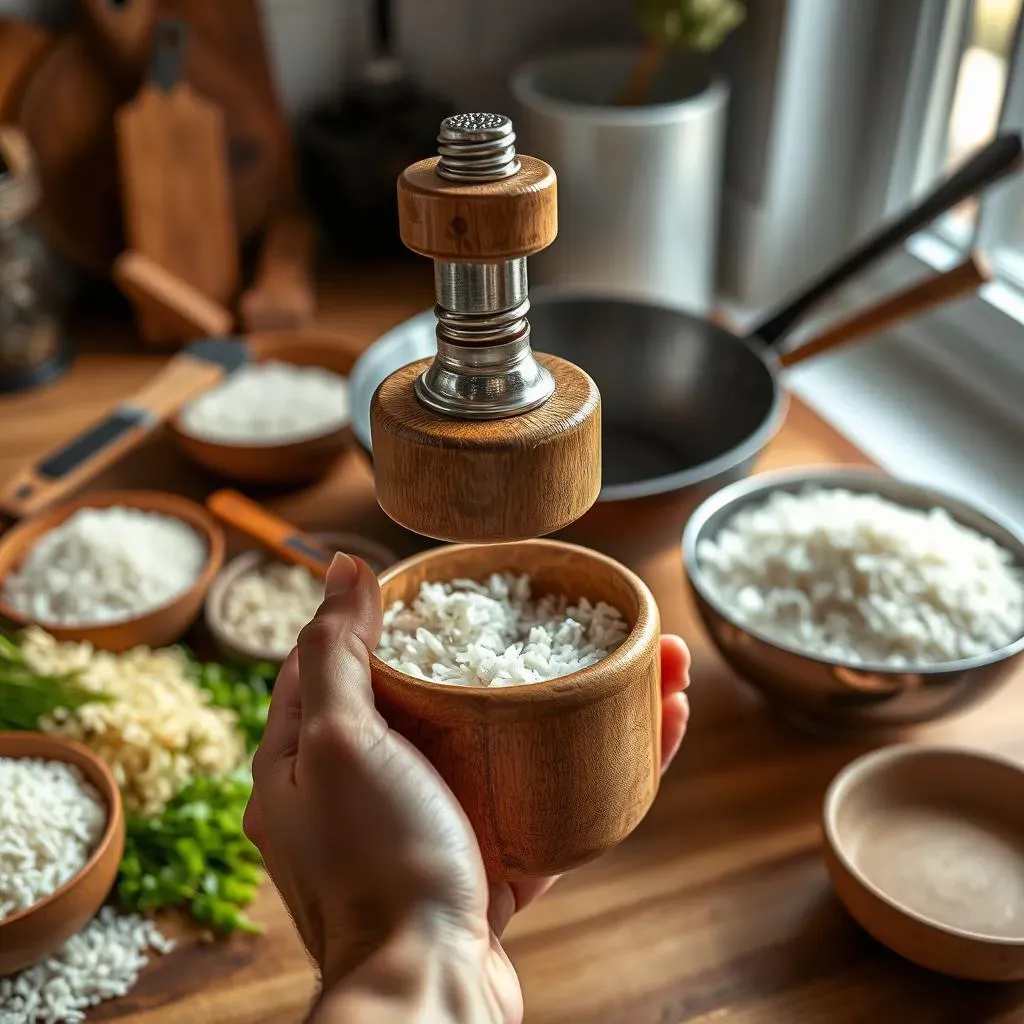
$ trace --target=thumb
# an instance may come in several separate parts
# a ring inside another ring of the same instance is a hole
[[[340,553],[335,556],[327,574],[324,600],[311,622],[302,629],[297,644],[302,710],[302,731],[324,724],[340,724],[346,721],[362,721],[374,714],[368,653],[377,646],[382,624],[381,597],[375,574],[365,562]]]

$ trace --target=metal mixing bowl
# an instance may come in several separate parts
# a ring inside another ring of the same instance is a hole
[[[904,506],[926,510],[940,506],[957,522],[986,536],[1011,552],[1018,569],[1024,574],[1024,538],[1017,528],[946,493],[890,477],[878,471],[847,468],[825,469],[813,468],[792,472],[763,474],[731,484],[704,501],[690,517],[682,539],[685,571],[705,625],[721,655],[738,675],[754,685],[777,711],[800,726],[818,731],[870,731],[932,721],[982,701],[1024,664],[1024,635],[985,656],[910,668],[896,668],[882,664],[856,664],[814,655],[772,640],[756,630],[739,624],[731,612],[712,596],[704,580],[697,556],[699,542],[713,538],[742,507],[764,503],[773,491],[799,492],[807,488],[844,488],[856,492],[876,494]]]

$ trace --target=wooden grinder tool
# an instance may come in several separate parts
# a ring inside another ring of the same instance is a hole
[[[516,155],[512,122],[501,114],[460,114],[442,121],[438,156],[408,166],[398,180],[400,234],[406,247],[435,261],[437,357],[400,368],[380,385],[371,402],[371,425],[377,496],[381,508],[395,521],[416,533],[445,541],[497,542],[523,540],[555,532],[579,518],[596,501],[600,487],[600,397],[594,381],[573,363],[531,351],[526,257],[547,247],[556,237],[556,179],[552,168],[537,158]]]

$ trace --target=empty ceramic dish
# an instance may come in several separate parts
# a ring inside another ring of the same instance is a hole
[[[926,968],[965,979],[996,981],[1024,980],[1024,771],[1019,765],[996,756],[962,749],[898,746],[875,751],[849,764],[832,782],[824,802],[825,855],[836,892],[853,917],[880,942],[902,956]]]

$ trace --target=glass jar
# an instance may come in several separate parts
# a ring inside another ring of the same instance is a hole
[[[25,136],[15,128],[4,126],[0,128],[0,392],[18,391],[48,382],[64,371],[70,362],[70,348],[60,321],[56,273],[47,246],[33,223],[40,194],[31,151]]]

